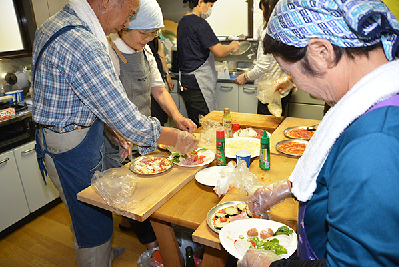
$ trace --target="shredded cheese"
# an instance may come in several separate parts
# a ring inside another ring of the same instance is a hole
[[[236,152],[239,150],[245,149],[250,151],[252,156],[257,155],[260,153],[260,142],[248,140],[239,140],[231,139],[230,141],[226,143],[225,154],[227,155],[236,156]]]

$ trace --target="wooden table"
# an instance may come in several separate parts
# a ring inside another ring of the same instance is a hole
[[[201,185],[193,179],[196,173],[205,167],[192,168],[175,166],[168,173],[161,175],[163,179],[139,178],[137,190],[134,195],[138,205],[124,212],[113,208],[103,201],[99,195],[90,187],[78,193],[78,199],[88,203],[140,221],[145,219],[149,216],[159,244],[161,253],[165,267],[177,267],[184,266],[174,232],[170,225],[172,223],[192,229],[201,231],[204,221],[209,210],[220,202],[224,202],[235,193],[242,194],[236,190],[231,190],[222,201],[213,191],[212,187]],[[250,170],[260,177],[264,177],[265,183],[287,178],[294,166],[297,159],[271,155],[271,170],[263,171],[258,166],[257,160],[253,160]],[[227,255],[225,251],[218,249],[216,244],[209,243],[208,239],[213,237],[197,235],[197,231],[193,238],[210,246],[206,248],[203,260],[203,266],[224,266]],[[276,129],[283,119],[270,116],[250,114],[232,113],[233,121],[250,127],[254,123],[256,128],[263,128],[257,122],[261,121],[268,122],[269,131]],[[287,118],[278,129],[283,130],[291,126],[303,125],[308,126],[314,124],[318,121]],[[281,222],[287,218],[297,218],[297,215],[286,216],[277,211],[276,217],[270,218]],[[274,134],[271,138],[271,149],[280,140],[285,139],[283,135]],[[211,112],[208,116],[218,116],[218,112]],[[265,172],[265,175],[259,175],[258,171]],[[210,240],[215,243],[220,242],[212,239]],[[280,170],[278,166],[286,166]],[[297,210],[294,203],[293,210]],[[247,121],[249,117],[251,121]]]
[[[310,126],[320,123],[316,120],[312,120],[287,117],[281,124],[272,134],[270,139],[271,157],[271,166],[270,170],[262,170],[258,165],[258,158],[254,159],[251,164],[249,170],[260,178],[266,185],[289,177],[295,166],[298,159],[284,156],[277,151],[275,147],[278,142],[287,138],[284,136],[283,132],[286,128],[296,126]],[[196,242],[206,245],[206,251],[203,260],[206,266],[221,267],[225,266],[226,259],[229,254],[223,249],[219,239],[218,234],[213,231],[209,228],[205,218],[193,234],[192,238]],[[286,200],[274,206],[269,214],[269,219],[286,224],[297,231],[298,203],[293,199],[286,199]],[[231,201],[247,201],[248,197],[243,193],[236,189],[232,189],[222,198],[218,204]]]

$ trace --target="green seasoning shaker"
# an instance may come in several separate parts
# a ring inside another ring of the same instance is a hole
[[[265,170],[269,170],[270,168],[270,154],[269,137],[266,132],[266,130],[264,130],[264,134],[261,138],[260,140],[261,144],[260,148],[259,165],[261,169]]]
[[[225,156],[225,133],[224,129],[217,129],[216,134],[216,165],[219,166],[224,166],[226,165]]]

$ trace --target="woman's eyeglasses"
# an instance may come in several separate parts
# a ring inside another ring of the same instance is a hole
[[[153,38],[160,36],[161,31],[160,30],[150,31],[152,32],[138,30],[138,31],[140,34],[142,39]]]

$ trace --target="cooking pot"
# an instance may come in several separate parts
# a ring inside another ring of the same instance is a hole
[[[18,90],[22,90],[25,95],[29,90],[30,86],[30,82],[27,74],[28,70],[21,65],[14,61],[10,59],[0,59],[0,96],[4,95],[6,92]]]

